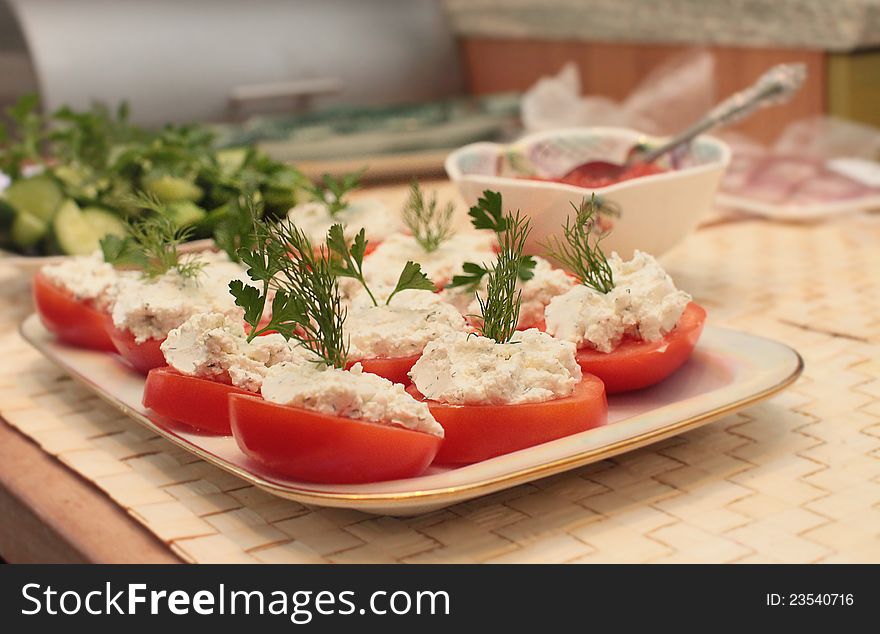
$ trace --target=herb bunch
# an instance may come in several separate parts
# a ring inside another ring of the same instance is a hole
[[[480,309],[482,323],[481,334],[499,343],[508,343],[517,329],[520,314],[522,290],[516,288],[525,242],[530,232],[530,221],[517,211],[514,215],[509,212],[504,216],[505,228],[500,237],[500,249],[494,265],[488,273],[486,294],[484,298],[477,292],[477,299]]]
[[[377,300],[366,281],[363,270],[364,259],[368,242],[363,227],[358,233],[350,245],[346,242],[343,226],[335,223],[329,230],[327,240],[327,247],[331,255],[331,271],[338,276],[356,279],[366,291],[374,306],[378,306]],[[404,290],[435,290],[435,285],[421,269],[420,265],[411,261],[407,261],[398,278],[396,285],[387,298],[385,304],[389,304],[394,295]]]
[[[610,292],[615,286],[612,269],[600,245],[601,240],[608,234],[597,226],[601,203],[594,193],[588,201],[585,197],[579,206],[572,205],[575,212],[574,217],[568,216],[562,229],[563,237],[553,236],[543,245],[548,255],[578,277],[584,285],[604,294]]]
[[[240,249],[239,257],[248,267],[247,273],[260,287],[245,285],[240,279],[230,282],[229,287],[237,305],[244,309],[246,322],[252,327],[247,341],[267,332],[276,331],[289,340],[294,339],[313,353],[327,366],[342,368],[346,366],[348,346],[343,327],[346,316],[339,291],[337,278],[333,271],[327,251],[321,249],[315,250],[309,238],[288,219],[273,224],[255,216],[253,220],[254,246]],[[268,324],[259,327],[271,290],[275,293],[271,305],[272,314]]]
[[[358,188],[365,169],[356,172],[348,173],[337,179],[325,173],[319,182],[308,187],[309,192],[315,200],[326,204],[330,215],[334,216],[348,206],[345,198],[352,191]]]
[[[189,239],[212,237],[235,260],[237,249],[248,241],[251,232],[250,215],[244,200],[250,195],[264,203],[266,217],[279,218],[310,194],[314,186],[301,172],[253,148],[218,148],[215,128],[199,125],[169,125],[155,131],[131,124],[127,104],[114,109],[98,103],[80,111],[67,107],[42,115],[36,95],[27,95],[6,111],[9,126],[0,126],[0,170],[16,181],[29,179],[27,165],[40,167],[51,190],[58,187],[62,198],[73,199],[81,208],[97,206],[124,219],[148,216],[155,210],[138,204],[133,194],[147,190],[167,204],[172,216],[193,226]],[[0,228],[0,243],[20,251],[49,254],[58,252],[59,245],[47,238],[32,246],[18,244],[5,225]],[[344,207],[341,197],[355,183],[344,178],[341,186],[333,185],[328,196]],[[29,211],[15,208],[16,213]]]
[[[514,217],[509,214],[505,215],[502,209],[503,202],[501,193],[497,192],[486,190],[476,205],[470,208],[469,213],[474,229],[486,229],[494,231],[501,242]],[[477,289],[485,276],[492,272],[492,267],[472,262],[465,262],[462,268],[462,274],[454,275],[448,288],[463,287],[473,292]],[[534,257],[522,255],[520,250],[520,254],[517,264],[517,278],[521,281],[527,281],[533,278],[536,264]]]
[[[105,261],[115,266],[132,266],[140,269],[144,279],[154,279],[174,269],[182,278],[189,279],[196,278],[203,270],[206,264],[197,253],[183,254],[179,247],[191,236],[192,227],[178,227],[163,209],[163,203],[145,194],[141,194],[139,204],[155,209],[157,214],[140,219],[129,221],[127,225],[127,235],[123,237],[110,234],[101,239],[100,244]]]
[[[451,202],[442,208],[438,207],[436,193],[432,194],[429,200],[425,198],[417,182],[413,181],[410,186],[410,194],[402,215],[404,223],[411,232],[414,238],[426,253],[430,253],[434,251],[454,234],[452,227],[452,219],[454,211],[454,206]]]

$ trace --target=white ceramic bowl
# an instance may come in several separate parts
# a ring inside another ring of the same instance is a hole
[[[559,230],[575,204],[594,193],[617,206],[622,214],[617,218],[608,218],[613,229],[602,244],[606,251],[616,250],[623,258],[629,258],[635,248],[658,256],[671,248],[694,229],[702,215],[710,209],[721,177],[730,160],[730,149],[721,140],[706,136],[698,137],[683,155],[675,158],[674,169],[660,174],[645,176],[594,189],[517,177],[527,175],[549,178],[561,176],[577,165],[594,159],[622,163],[632,147],[639,142],[650,141],[644,134],[630,129],[597,127],[554,130],[528,135],[511,145],[488,143],[469,144],[451,153],[445,161],[445,170],[468,205],[474,205],[484,190],[499,191],[503,196],[505,209],[520,210],[532,218],[532,232],[526,249],[532,253],[541,253],[540,244]]]

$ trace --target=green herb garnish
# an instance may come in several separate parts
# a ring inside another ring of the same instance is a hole
[[[518,213],[504,215],[505,228],[501,235],[501,248],[492,270],[487,273],[487,287],[485,299],[477,292],[477,300],[480,308],[481,326],[481,334],[499,343],[508,343],[516,330],[519,319],[522,291],[516,288],[524,245],[530,231],[530,220]]]
[[[455,206],[451,202],[442,208],[438,208],[436,193],[426,200],[421,191],[417,181],[412,181],[410,188],[410,195],[402,213],[404,224],[408,227],[417,243],[428,253],[435,251],[439,246],[454,234],[451,224]]]
[[[24,95],[14,105],[6,109],[6,114],[14,125],[11,130],[0,123],[0,170],[14,179],[20,177],[23,165],[27,162],[42,163],[41,148],[45,135],[42,118],[38,111],[38,99],[36,95]]]
[[[339,212],[347,207],[348,203],[344,200],[348,193],[356,189],[365,170],[365,168],[356,172],[345,174],[342,178],[337,179],[328,174],[324,174],[319,182],[311,186],[309,190],[314,199],[325,204],[331,216],[335,216]]]
[[[604,294],[610,292],[614,287],[613,271],[599,243],[608,234],[597,227],[600,202],[594,194],[589,201],[585,198],[579,207],[571,204],[576,213],[573,218],[568,216],[562,229],[563,239],[553,235],[543,246],[548,255],[578,277],[584,285]]]
[[[487,190],[483,192],[483,197],[479,198],[477,205],[471,207],[468,213],[471,218],[472,225],[477,229],[486,229],[494,231],[496,234],[500,234],[506,229],[507,217],[504,215],[502,207],[502,195],[498,192]]]
[[[368,242],[365,237],[365,231],[362,227],[350,245],[345,240],[343,225],[335,224],[329,230],[327,240],[327,246],[332,256],[331,267],[334,275],[356,279],[364,289],[375,307],[379,304],[367,283],[363,271],[363,264]],[[434,290],[436,285],[422,272],[419,264],[408,261],[404,267],[393,290],[384,303],[388,305],[394,295],[403,290]]]
[[[469,214],[472,220],[472,225],[477,229],[488,229],[494,231],[500,238],[507,229],[510,216],[505,216],[502,210],[502,197],[500,193],[486,190],[475,206],[471,207]],[[492,267],[472,262],[465,262],[462,267],[463,273],[453,276],[452,280],[447,286],[448,288],[463,287],[472,291],[477,289],[485,276],[491,272]],[[520,281],[527,281],[533,278],[536,261],[533,256],[520,255],[517,276]]]
[[[229,287],[237,305],[244,309],[246,322],[252,327],[247,341],[267,332],[276,331],[289,340],[293,339],[314,353],[322,362],[331,367],[345,368],[349,345],[342,329],[347,313],[342,304],[337,281],[326,250],[315,250],[307,236],[288,219],[273,223],[254,217],[254,247],[240,249],[239,256],[248,267],[247,273],[252,280],[260,284],[261,288],[245,285],[239,280],[230,281]],[[260,323],[270,291],[275,290],[270,321],[261,328]]]
[[[105,261],[116,266],[134,266],[141,269],[142,275],[148,279],[154,279],[174,269],[182,278],[195,278],[201,273],[206,264],[198,254],[182,254],[179,249],[180,245],[188,239],[192,231],[192,227],[177,227],[171,218],[162,209],[164,205],[153,198],[143,194],[138,198],[139,204],[156,210],[156,214],[127,224],[127,237],[107,235],[100,242]]]

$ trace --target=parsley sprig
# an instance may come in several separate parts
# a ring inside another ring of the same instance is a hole
[[[584,285],[604,294],[610,292],[615,286],[612,269],[600,245],[601,240],[608,234],[598,227],[601,201],[594,195],[588,201],[585,197],[579,206],[571,205],[575,211],[574,218],[568,216],[562,229],[563,237],[553,236],[542,245],[548,255],[577,276]]]
[[[254,247],[240,249],[239,256],[248,267],[247,273],[260,287],[245,285],[240,279],[230,282],[229,287],[237,305],[244,309],[246,322],[252,327],[247,341],[267,332],[276,331],[289,340],[294,339],[311,351],[327,366],[345,368],[348,354],[348,342],[343,329],[346,313],[340,296],[337,278],[333,272],[327,250],[315,250],[309,238],[288,219],[275,223],[269,223],[259,218],[254,218]],[[259,327],[271,289],[275,291],[271,306],[272,314],[268,323]]]
[[[315,200],[325,203],[331,216],[335,216],[349,205],[345,199],[348,193],[358,188],[365,169],[349,173],[337,179],[328,174],[324,174],[319,182],[309,187],[309,192]]]
[[[530,220],[517,212],[513,214],[509,212],[502,217],[506,226],[500,237],[501,247],[493,267],[487,274],[487,288],[485,298],[477,292],[477,300],[480,308],[481,326],[480,330],[482,335],[501,343],[508,343],[517,329],[521,304],[522,290],[516,288],[525,242],[530,232]]]
[[[454,233],[452,226],[452,219],[454,211],[454,206],[451,202],[442,208],[438,207],[436,192],[428,200],[424,196],[417,182],[413,181],[410,186],[410,195],[404,207],[402,216],[404,223],[411,232],[417,243],[428,253],[435,251],[441,244],[449,239]]]
[[[105,261],[115,266],[132,266],[140,269],[144,279],[154,279],[174,270],[183,278],[190,279],[198,277],[206,265],[202,258],[196,253],[183,254],[180,250],[180,245],[190,239],[192,227],[178,227],[164,209],[164,204],[144,193],[138,196],[139,205],[156,210],[156,214],[137,220],[128,220],[126,237],[107,235],[99,242]]]
[[[338,276],[356,279],[364,289],[370,298],[374,306],[378,306],[377,300],[366,281],[363,269],[364,259],[368,242],[365,236],[365,229],[361,229],[349,246],[345,238],[343,226],[335,223],[329,230],[327,240],[327,246],[332,257],[330,265],[333,273]],[[394,295],[404,290],[434,290],[434,284],[422,271],[420,265],[411,261],[407,261],[397,280],[395,287],[387,298],[385,304],[389,304]]]
[[[498,235],[500,241],[507,230],[512,217],[503,213],[503,204],[502,195],[498,192],[486,190],[476,205],[470,208],[469,212],[474,228],[492,230]],[[492,272],[492,266],[471,262],[464,262],[461,273],[453,276],[452,280],[447,286],[448,288],[463,287],[471,291],[476,290],[485,276]],[[527,281],[533,278],[536,261],[532,256],[520,255],[517,268],[517,278],[521,281]]]

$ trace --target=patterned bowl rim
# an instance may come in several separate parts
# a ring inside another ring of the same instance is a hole
[[[688,175],[692,175],[727,168],[731,159],[731,150],[724,141],[709,135],[700,135],[695,142],[712,146],[718,150],[718,158],[705,163],[665,172],[643,176],[597,188],[587,188],[561,183],[476,174],[463,174],[459,166],[461,158],[478,150],[530,145],[548,138],[567,136],[575,137],[587,135],[625,138],[635,140],[659,138],[630,128],[606,127],[581,127],[546,130],[527,135],[512,143],[477,142],[463,146],[450,153],[445,160],[444,169],[452,182],[467,181],[483,183],[487,186],[508,186],[514,184],[520,187],[570,192],[579,195],[591,192],[611,192],[642,183],[676,179]]]

